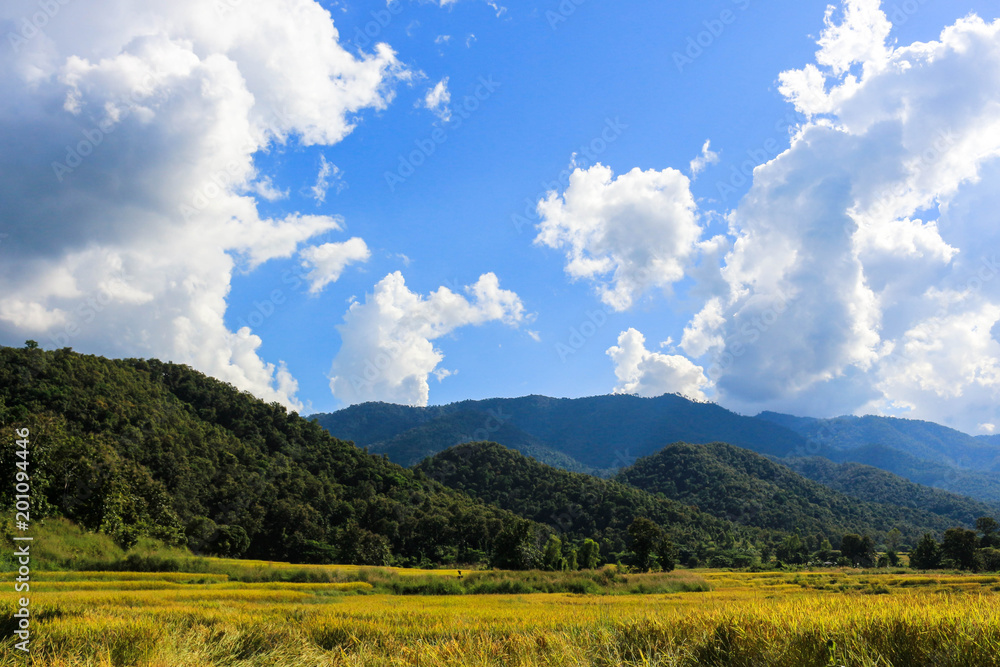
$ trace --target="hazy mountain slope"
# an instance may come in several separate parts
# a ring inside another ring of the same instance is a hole
[[[621,395],[573,399],[557,399],[540,396],[463,402],[426,408],[403,408],[376,403],[354,406],[335,413],[313,416],[334,435],[385,453],[393,460],[401,463],[435,447],[440,451],[456,443],[451,439],[456,432],[467,440],[491,440],[522,451],[535,447],[534,453],[554,464],[569,468],[574,463],[555,460],[547,450],[559,452],[581,465],[581,469],[609,470],[619,468],[674,441],[701,442],[724,441],[763,453],[781,456],[792,453],[803,453],[806,441],[794,432],[764,420],[740,416],[713,404],[693,402],[673,394],[652,398]],[[450,424],[438,432],[441,438],[436,445],[428,435],[427,425],[434,422]],[[480,415],[480,423],[465,417],[456,425],[457,413],[474,413]]]

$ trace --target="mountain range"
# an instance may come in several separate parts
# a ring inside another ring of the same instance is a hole
[[[1000,439],[990,436],[975,437],[934,423],[878,416],[819,419],[765,412],[753,417],[740,415],[712,403],[696,402],[674,394],[647,399],[626,394],[572,399],[537,396],[470,401],[420,408],[368,402],[330,413],[311,416],[330,432],[407,467],[457,443],[492,440],[543,462],[567,470],[609,476],[674,442],[697,444],[725,442],[797,467],[801,475],[820,474],[818,467],[799,464],[798,459],[818,457],[830,463],[858,463],[893,474],[920,485],[966,495],[992,506],[1000,506]],[[848,483],[842,490],[852,492]]]
[[[601,562],[630,561],[633,522],[650,520],[687,562],[748,565],[775,553],[802,563],[812,552],[837,547],[843,534],[856,533],[913,544],[925,533],[939,535],[952,526],[972,527],[979,516],[1000,516],[995,504],[911,482],[890,472],[835,457],[877,447],[927,466],[947,466],[947,430],[897,420],[889,423],[898,437],[887,444],[861,445],[869,432],[848,421],[853,439],[816,438],[814,422],[778,423],[782,416],[743,417],[715,405],[670,396],[648,399],[625,395],[562,400],[536,396],[417,408],[372,402],[308,419],[184,366],[151,359],[116,360],[78,354],[67,348],[47,352],[29,344],[24,349],[0,348],[0,427],[29,430],[33,521],[60,515],[91,531],[105,533],[126,548],[148,537],[206,554],[312,562],[410,565],[488,563],[506,567],[537,567],[555,543],[566,563],[575,562],[576,548],[598,547]],[[15,447],[0,449],[0,503],[13,503]],[[989,467],[992,440],[964,437],[969,456],[977,455],[982,479],[996,482]],[[932,443],[918,440],[923,431],[938,434]]]

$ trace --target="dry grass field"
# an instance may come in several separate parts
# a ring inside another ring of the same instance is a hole
[[[200,667],[423,666],[679,666],[683,665],[907,667],[1000,665],[1000,576],[844,570],[793,573],[775,572],[682,571],[669,574],[621,575],[600,594],[546,593],[491,595],[403,595],[383,592],[404,580],[428,582],[435,578],[455,586],[470,585],[468,572],[460,584],[458,571],[415,571],[345,567],[341,568],[211,560],[195,573],[39,572],[31,590],[33,640],[28,664],[57,667],[98,666]],[[24,653],[13,650],[10,595],[2,608],[5,627],[0,666],[25,665]],[[510,573],[507,578],[542,581],[553,575]],[[636,587],[680,592],[635,594]],[[281,574],[314,581],[281,581]]]

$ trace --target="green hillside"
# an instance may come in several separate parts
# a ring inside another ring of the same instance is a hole
[[[478,561],[490,554],[496,534],[520,521],[511,514],[483,504],[330,435],[317,424],[183,366],[152,360],[113,360],[58,350],[0,348],[0,422],[11,437],[16,426],[30,428],[33,517],[62,515],[88,529],[107,533],[124,547],[147,535],[207,553],[284,560],[373,564]],[[0,456],[0,503],[12,507],[13,447],[4,447]]]
[[[636,517],[646,517],[661,526],[676,544],[693,550],[708,544],[729,545],[739,542],[748,543],[781,536],[776,533],[739,526],[679,502],[657,496],[619,482],[559,469],[543,464],[496,443],[478,442],[452,447],[419,464],[416,469],[429,477],[470,495],[551,527],[572,543],[592,538],[600,543],[603,558],[613,560],[625,552],[629,541],[627,529]]]
[[[914,543],[926,532],[939,533],[959,523],[953,512],[942,515],[932,513],[928,508],[902,507],[856,499],[804,477],[787,467],[750,451],[721,443],[702,445],[676,443],[620,472],[615,479],[641,489],[692,505],[714,516],[724,517],[737,523],[779,531],[798,532],[803,535],[822,535],[836,545],[843,534],[850,533],[867,533],[880,540],[894,528],[901,531],[905,540]],[[960,522],[971,528],[976,516]]]

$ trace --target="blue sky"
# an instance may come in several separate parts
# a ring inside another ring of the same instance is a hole
[[[422,404],[495,396],[676,392],[752,414],[765,408],[819,416],[868,412],[933,419],[976,433],[993,433],[1000,382],[1000,345],[991,332],[1000,318],[1000,285],[976,273],[989,265],[1000,136],[995,125],[1000,65],[996,3],[850,0],[844,3],[737,0],[706,2],[334,2],[227,0],[211,3],[115,0],[116,11],[94,17],[73,2],[45,15],[38,3],[18,0],[0,10],[4,35],[0,136],[6,294],[0,302],[0,342],[16,346],[26,339],[108,356],[156,356],[190,365],[308,413],[373,399]]]

